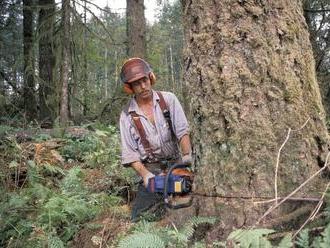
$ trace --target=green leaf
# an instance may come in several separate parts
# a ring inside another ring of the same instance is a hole
[[[29,165],[27,166],[34,168],[36,165],[34,161],[32,160],[28,160],[27,164]]]
[[[274,230],[270,229],[261,229],[247,230],[239,229],[234,231],[229,235],[228,239],[235,241],[235,242],[240,244],[240,247],[244,248],[255,247],[271,247],[271,245],[269,241],[265,238],[263,236],[274,232]]]
[[[296,242],[295,242],[298,247],[303,248],[309,248],[309,230],[307,229],[303,229],[299,234],[299,236]]]
[[[329,248],[330,246],[330,224],[329,224],[322,233],[323,238],[323,242],[321,244],[321,248]]]
[[[136,233],[126,237],[126,238],[120,241],[118,247],[121,248],[137,248],[150,247],[165,248],[165,245],[163,241],[158,235],[146,233]]]
[[[108,136],[109,132],[96,129],[98,130],[95,131],[96,135],[104,137]]]
[[[17,168],[18,166],[18,165],[17,161],[14,160],[10,162],[9,167],[10,168]]]
[[[51,248],[63,248],[65,247],[64,244],[60,238],[56,236],[49,235],[48,240],[48,247]]]
[[[278,248],[291,248],[293,245],[292,241],[292,237],[291,234],[287,234],[281,241],[278,246]]]

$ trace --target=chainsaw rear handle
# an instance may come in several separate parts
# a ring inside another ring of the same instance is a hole
[[[168,189],[169,185],[169,178],[172,173],[173,170],[179,168],[185,168],[190,166],[190,163],[183,163],[179,164],[175,164],[170,167],[166,175],[165,179],[163,197],[164,195],[164,201],[167,206],[168,207],[172,209],[176,209],[188,207],[192,205],[192,196],[189,202],[187,203],[175,205],[171,204],[169,201]]]

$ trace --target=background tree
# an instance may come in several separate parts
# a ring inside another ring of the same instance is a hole
[[[146,23],[144,13],[144,0],[126,0],[127,6],[126,10],[127,22],[127,41],[128,57],[137,57],[146,58]]]
[[[56,116],[56,88],[54,80],[55,58],[54,36],[55,22],[54,24],[55,16],[55,0],[39,0],[39,7],[40,7],[38,24],[39,26],[39,94],[39,119],[43,122],[47,122],[47,121],[52,123]]]
[[[69,119],[69,76],[70,44],[70,0],[62,0],[62,33],[63,31],[62,38],[62,53],[61,76],[61,89],[60,110],[60,123],[64,126],[68,125]]]
[[[3,97],[0,105],[1,113],[0,121],[15,121],[15,117],[17,113],[24,112],[24,108],[22,111],[23,102],[21,98],[22,95],[23,77],[19,76],[23,74],[23,34],[22,5],[17,4],[13,1],[1,1],[0,4],[0,80],[2,83],[2,95]],[[19,108],[13,108],[13,105],[17,105]]]
[[[35,80],[34,63],[33,40],[33,5],[34,1],[28,0],[23,0],[23,26],[24,48],[24,96],[23,94],[24,102],[24,106],[26,117],[28,121],[34,121],[37,117],[37,108],[35,94]]]
[[[162,7],[159,17],[159,21],[153,24],[148,30],[148,34],[147,38],[148,42],[148,58],[157,76],[157,84],[156,86],[169,91],[175,92],[181,99],[183,102],[182,93],[183,93],[182,86],[182,68],[183,32],[182,19],[181,6],[179,1],[174,2],[172,6],[165,1]]]
[[[278,196],[285,196],[308,178],[323,165],[327,151],[328,135],[324,123],[324,113],[315,74],[314,60],[300,1],[285,1],[256,2],[248,1],[183,1],[186,49],[184,59],[184,76],[190,98],[195,162],[197,171],[195,192],[204,196],[197,199],[196,212],[201,215],[218,215],[228,231],[233,226],[253,225],[265,209],[255,206],[251,199],[274,197],[278,189]],[[299,191],[300,196],[318,196],[325,182],[319,178]],[[275,168],[278,151],[286,136],[289,128],[298,129],[307,121],[306,126],[292,135],[282,151],[277,177]],[[280,215],[290,212],[303,204],[293,204],[281,209]],[[275,177],[278,186],[275,191]]]

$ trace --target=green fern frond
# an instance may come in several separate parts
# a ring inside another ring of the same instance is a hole
[[[213,225],[216,222],[217,218],[213,217],[206,217],[198,216],[194,216],[189,220],[187,224],[185,224],[184,228],[179,231],[180,235],[178,235],[178,238],[180,238],[180,240],[187,240],[192,237],[195,231],[195,227],[196,227],[201,224],[209,224]]]
[[[65,175],[65,173],[63,169],[57,166],[48,164],[49,163],[45,163],[44,165],[43,163],[43,168],[45,171],[46,172],[52,175],[56,174]]]
[[[48,247],[51,248],[65,248],[64,244],[61,239],[57,236],[49,235],[48,238]]]
[[[311,247],[314,248],[320,248],[322,243],[322,237],[320,236],[318,236],[314,238],[313,242]]]
[[[136,225],[134,225],[133,230],[134,233],[151,233],[156,230],[154,223],[143,220],[139,221],[141,222],[136,223]]]
[[[79,193],[77,192],[81,193],[84,191],[84,187],[82,186],[83,174],[82,169],[78,167],[74,167],[70,169],[65,177],[62,181],[61,186],[63,193],[69,195]]]
[[[280,242],[278,246],[278,248],[291,248],[293,245],[292,238],[291,234],[289,234],[285,236]]]
[[[320,247],[323,248],[329,248],[330,246],[330,224],[328,224],[328,225],[322,233],[323,240]]]
[[[228,239],[240,244],[240,247],[244,248],[245,247],[271,247],[271,245],[269,241],[264,237],[266,235],[274,232],[274,230],[268,229],[261,229],[247,230],[239,229],[234,231],[229,235]]]
[[[118,247],[121,248],[140,248],[149,247],[165,248],[165,244],[163,240],[157,235],[148,233],[135,233],[128,236],[124,239],[120,241]]]
[[[309,230],[307,229],[303,229],[299,234],[297,241],[294,243],[298,246],[296,247],[303,248],[309,248]]]

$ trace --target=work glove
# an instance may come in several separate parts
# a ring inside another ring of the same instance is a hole
[[[150,179],[155,177],[155,175],[153,173],[149,172],[147,174],[143,176],[143,183],[146,188],[148,187],[149,178]]]
[[[191,165],[192,161],[192,157],[190,153],[189,154],[183,155],[181,159],[182,164],[189,165]]]

